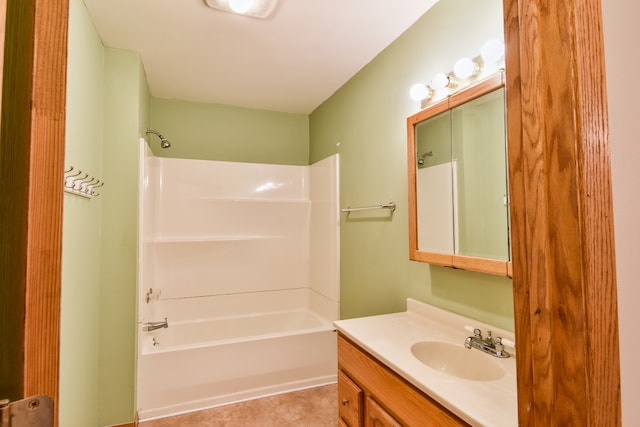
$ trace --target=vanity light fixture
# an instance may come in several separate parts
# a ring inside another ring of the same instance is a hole
[[[463,57],[456,62],[451,73],[447,74],[441,72],[434,75],[428,85],[418,83],[412,86],[409,94],[412,99],[416,101],[420,101],[421,108],[425,108],[430,104],[450,95],[457,91],[478,81],[488,78],[504,67],[504,58],[505,50],[504,41],[497,39],[490,39],[482,45],[480,55],[471,59],[467,57]]]
[[[426,85],[421,83],[417,83],[412,86],[410,90],[410,97],[415,101],[420,101],[428,99],[432,96],[433,92]]]
[[[505,50],[504,43],[500,40],[496,39],[492,39],[484,43],[481,49],[481,57],[485,64],[494,64],[501,60],[504,56]]]
[[[453,68],[453,72],[455,76],[461,79],[468,79],[479,73],[480,69],[479,65],[474,61],[464,56],[455,63]]]
[[[204,3],[209,7],[223,11],[248,16],[259,18],[266,18],[274,11],[277,1],[278,0],[204,0]]]
[[[429,87],[435,91],[443,90],[448,87],[452,86],[452,80],[450,76],[446,74],[442,73],[438,73],[434,75],[429,83]]]

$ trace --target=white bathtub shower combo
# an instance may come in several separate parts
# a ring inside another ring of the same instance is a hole
[[[140,419],[154,418],[292,390],[336,382],[336,336],[331,323],[339,318],[339,244],[338,159],[336,155],[310,166],[273,165],[180,159],[154,157],[141,139],[140,255],[139,278],[137,408]],[[148,322],[162,322],[166,317],[169,327],[148,331]]]

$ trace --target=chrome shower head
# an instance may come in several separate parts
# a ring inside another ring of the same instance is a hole
[[[161,142],[160,146],[164,149],[171,147],[171,143],[162,135],[158,132],[154,130],[150,129],[146,130],[146,135],[150,133],[155,135],[159,137]]]
[[[428,151],[430,152],[425,152],[424,154],[419,157],[418,162],[419,165],[424,165],[425,157],[432,157],[433,155],[432,151]]]

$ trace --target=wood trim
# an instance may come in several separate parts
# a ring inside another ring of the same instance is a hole
[[[64,162],[66,96],[66,70],[68,14],[68,0],[37,0],[35,6],[33,90],[31,104],[31,133],[29,179],[29,194],[26,287],[25,367],[24,392],[27,397],[43,393],[53,397],[57,414],[58,402],[61,273],[63,192],[60,186],[63,180]]]
[[[449,99],[449,109],[451,109],[477,98],[504,86],[505,81],[504,76],[504,72],[500,72],[463,90],[450,96]]]
[[[0,125],[0,181],[4,190],[0,202],[0,272],[2,279],[0,290],[0,333],[3,349],[0,353],[0,393],[4,399],[18,400],[24,397],[23,377],[25,297],[25,276],[27,261],[27,215],[28,197],[27,188],[29,167],[30,109],[33,44],[30,40],[33,33],[33,16],[29,11],[32,1],[14,2],[7,3],[7,14],[4,53],[2,110]]]
[[[68,0],[9,0],[7,4],[7,24],[3,84],[0,167],[3,186],[2,214],[3,235],[0,245],[0,268],[7,274],[2,300],[7,295],[11,298],[3,303],[2,309],[9,308],[8,320],[13,342],[20,341],[11,355],[2,355],[2,370],[11,363],[10,394],[13,399],[45,393],[54,400],[57,424],[59,355],[59,339],[62,221],[62,184],[64,167],[64,147]]]
[[[414,256],[410,259],[417,261],[419,261],[441,266],[452,267],[453,265],[453,254],[448,254],[432,252],[417,251],[416,249]]]
[[[0,101],[2,98],[2,88],[3,74],[4,54],[5,38],[6,18],[6,14],[7,0],[0,0]],[[1,102],[0,104],[0,115],[1,113]]]
[[[513,273],[516,337],[518,357],[519,424],[525,426],[548,425],[621,425],[617,312],[610,173],[600,0],[570,0],[550,3],[537,0],[504,0],[505,38],[507,42],[507,118],[513,252]]]
[[[505,277],[508,276],[507,264],[507,260],[497,260],[482,258],[458,255],[452,255],[452,266],[455,268],[479,272]]]
[[[408,117],[407,120],[408,125],[413,126],[418,123],[428,119],[448,110],[450,108],[449,103],[449,97],[448,97],[432,105],[430,105],[424,109]]]

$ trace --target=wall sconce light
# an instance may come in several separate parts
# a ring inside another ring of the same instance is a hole
[[[455,76],[461,79],[468,79],[472,77],[477,74],[481,70],[478,64],[472,60],[466,57],[460,59],[455,63],[453,68],[453,72]]]
[[[276,6],[277,0],[204,0],[204,3],[208,6],[212,8],[228,12],[259,18],[266,18],[272,13]]]

